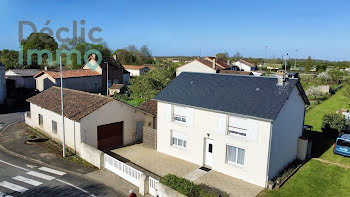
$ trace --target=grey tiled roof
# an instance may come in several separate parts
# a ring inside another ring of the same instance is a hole
[[[154,99],[155,100],[178,104],[233,114],[239,114],[244,116],[255,117],[260,119],[273,120],[275,119],[292,91],[296,85],[307,105],[309,103],[300,83],[297,79],[287,79],[283,86],[277,85],[277,78],[251,76],[231,75],[219,74],[197,73],[182,72],[179,76],[174,79],[170,84],[157,95]]]
[[[37,69],[11,69],[11,71],[12,71],[18,75],[22,77],[32,77],[42,71],[43,70]]]

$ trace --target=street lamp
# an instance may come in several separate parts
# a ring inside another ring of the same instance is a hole
[[[61,82],[61,106],[62,122],[62,139],[63,153],[63,157],[67,156],[66,155],[65,148],[65,134],[64,117],[64,109],[63,92],[63,79],[62,68],[61,55],[60,57],[60,66]]]
[[[108,85],[109,85],[108,81],[110,80],[108,80],[109,70],[108,72],[109,68],[108,62],[103,62],[107,64],[107,86],[105,87],[107,87],[106,91],[107,89],[106,95],[109,96],[109,89]]]

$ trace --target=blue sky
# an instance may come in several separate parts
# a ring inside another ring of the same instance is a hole
[[[36,0],[0,0],[0,49],[18,49],[18,22],[26,20],[34,22],[38,30],[44,27],[47,20],[52,20],[48,26],[54,31],[63,26],[72,29],[73,20],[86,20],[85,26],[86,32],[93,27],[99,27],[104,30],[100,33],[96,33],[96,37],[102,37],[111,49],[123,48],[130,44],[138,46],[145,44],[149,46],[154,56],[194,55],[211,55],[221,52],[228,52],[231,56],[237,51],[247,57],[265,57],[265,46],[268,46],[267,57],[279,57],[288,52],[291,57],[304,58],[310,55],[314,59],[343,60],[350,60],[350,1],[326,1],[318,0],[298,1],[242,0],[238,1],[176,0],[171,1],[159,0],[103,0],[97,1],[83,0],[62,0],[58,1]],[[72,32],[62,34],[63,37],[72,37]],[[25,26],[25,36],[29,35],[29,28]],[[79,30],[82,25],[77,25]]]

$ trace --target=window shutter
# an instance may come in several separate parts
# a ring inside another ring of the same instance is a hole
[[[165,104],[166,110],[165,108],[166,118],[167,121],[171,121],[172,117],[172,109],[171,104]]]
[[[218,133],[225,135],[226,134],[227,126],[227,115],[222,114],[218,114],[218,126],[217,124]]]
[[[247,139],[250,141],[257,142],[258,132],[258,121],[256,120],[249,119],[248,122],[248,126],[249,124],[248,128]]]
[[[187,126],[192,127],[193,127],[194,115],[194,109],[190,108],[187,108],[186,113],[186,120],[187,118],[186,122]]]

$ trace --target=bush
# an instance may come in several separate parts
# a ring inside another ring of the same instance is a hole
[[[343,134],[343,132],[347,124],[347,122],[345,118],[342,114],[334,113],[328,113],[323,116],[322,123],[322,131],[328,136],[332,137],[336,137]]]
[[[201,190],[202,190],[201,187],[188,180],[184,178],[178,177],[174,175],[170,174],[169,174],[159,180],[161,183],[168,186],[177,191],[187,196],[192,197],[196,197],[200,196]]]

